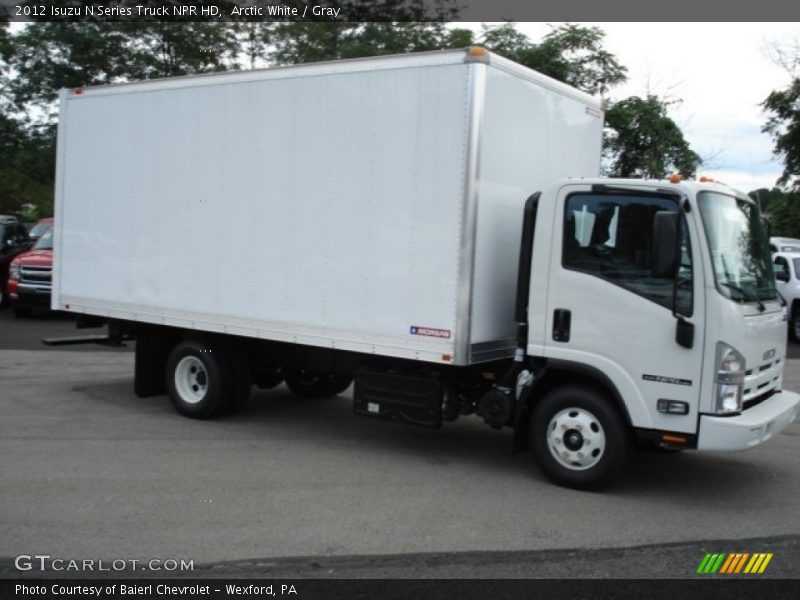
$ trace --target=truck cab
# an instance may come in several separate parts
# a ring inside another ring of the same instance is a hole
[[[620,429],[632,429],[638,438],[666,447],[705,450],[741,450],[757,445],[779,432],[797,417],[800,396],[782,389],[786,352],[787,309],[776,289],[769,244],[758,206],[744,194],[717,183],[683,182],[676,179],[669,181],[606,180],[567,180],[554,185],[539,199],[533,242],[529,296],[527,356],[538,358],[542,374],[530,378],[534,398],[529,434],[539,462],[556,480],[579,487],[603,476],[602,460],[616,457]],[[607,416],[589,396],[596,392],[615,409]],[[559,402],[546,400],[555,393]]]

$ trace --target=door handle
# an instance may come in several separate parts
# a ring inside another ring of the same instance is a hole
[[[554,341],[565,343],[570,341],[571,317],[571,311],[566,309],[555,309],[554,314],[553,332],[552,336]]]

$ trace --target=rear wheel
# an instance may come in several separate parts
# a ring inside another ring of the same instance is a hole
[[[631,436],[620,414],[609,399],[592,387],[580,385],[572,385],[553,390],[537,402],[531,415],[530,428],[530,438],[536,462],[545,474],[560,485],[580,489],[594,489],[609,483],[625,465],[631,447]]]
[[[203,342],[196,340],[186,340],[179,343],[173,348],[168,357],[165,371],[168,394],[177,411],[187,417],[201,419],[210,419],[239,408],[249,392],[249,384],[234,363],[231,354],[220,344]]]
[[[340,375],[323,372],[304,370],[298,370],[290,373],[286,375],[285,380],[287,386],[293,394],[303,398],[311,399],[335,396],[346,390],[352,384],[352,378]]]

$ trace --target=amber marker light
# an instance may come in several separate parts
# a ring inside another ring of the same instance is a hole
[[[487,56],[488,52],[485,48],[478,46],[474,46],[469,48],[468,55],[472,57],[480,57]]]

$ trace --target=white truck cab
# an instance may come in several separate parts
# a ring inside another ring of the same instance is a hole
[[[604,380],[604,395],[619,398],[622,417],[641,437],[663,446],[716,450],[744,450],[765,441],[789,425],[797,416],[800,396],[782,389],[785,360],[787,310],[775,287],[768,242],[757,205],[744,194],[715,183],[597,179],[560,181],[539,197],[533,246],[526,355],[540,358],[544,380],[561,370],[567,375],[555,377],[560,385],[575,377],[568,374],[585,372],[594,389]],[[607,452],[617,453],[608,428],[617,429],[579,389],[551,406],[537,400],[529,437],[541,463],[554,478],[572,485],[588,484]],[[525,382],[536,387],[536,373]]]

